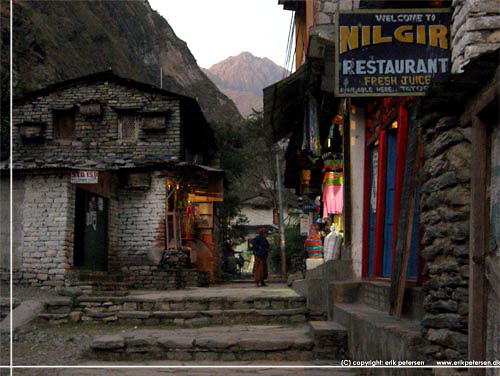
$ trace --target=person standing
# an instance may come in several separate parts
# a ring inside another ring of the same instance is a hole
[[[261,286],[266,286],[264,280],[268,278],[267,261],[269,246],[267,239],[268,231],[266,228],[261,228],[259,231],[259,235],[255,237],[252,241],[253,250],[254,256],[254,269],[253,267],[255,285],[258,287]]]

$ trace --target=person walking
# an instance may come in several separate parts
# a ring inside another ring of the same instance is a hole
[[[253,250],[254,256],[254,269],[253,267],[255,286],[267,286],[264,281],[268,277],[267,262],[268,252],[269,248],[269,244],[267,240],[268,230],[265,228],[261,228],[259,231],[259,235],[255,237],[252,241]]]

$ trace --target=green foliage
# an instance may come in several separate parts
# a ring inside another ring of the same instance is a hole
[[[225,197],[221,212],[221,221],[225,229],[226,239],[234,243],[245,239],[244,225],[248,222],[241,212],[241,204],[244,199],[258,196],[265,198],[271,208],[278,208],[278,198],[276,164],[276,152],[280,156],[282,169],[284,165],[284,147],[273,142],[271,130],[264,126],[262,114],[257,112],[245,120],[243,126],[235,126],[231,124],[215,124],[214,127],[221,167],[225,172],[226,176]],[[285,190],[284,195],[286,205],[294,202],[295,196]]]
[[[225,172],[225,190],[224,201],[221,207],[220,214],[220,220],[224,232],[223,237],[225,242],[231,244],[237,243],[245,237],[244,225],[248,222],[247,218],[241,213],[240,206],[240,198],[234,192],[234,187],[243,174],[245,167],[245,157],[243,148],[244,140],[241,130],[231,124],[226,123],[224,124],[217,124],[213,127],[217,144],[218,154],[220,161],[221,167]]]
[[[286,248],[285,252],[287,267],[287,273],[294,273],[292,261],[295,255],[303,256],[304,250],[304,240],[300,234],[300,226],[285,226],[285,236]],[[270,243],[270,268],[272,273],[281,273],[281,263],[282,263],[280,246],[279,241],[279,236],[276,236]]]

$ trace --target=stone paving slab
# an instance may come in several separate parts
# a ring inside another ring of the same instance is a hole
[[[229,376],[306,376],[357,376],[356,371],[345,368],[312,368],[315,367],[326,367],[333,364],[319,361],[312,361],[310,362],[278,362],[274,365],[264,362],[232,362],[226,363],[222,369],[220,363],[208,362],[198,362],[194,363],[184,362],[169,362],[168,366],[160,362],[142,362],[140,366],[156,367],[154,368],[116,368],[100,369],[96,368],[88,369],[66,369],[58,370],[54,369],[48,370],[15,370],[14,375],[26,376],[31,375],[36,376],[49,374],[44,372],[50,372],[50,375],[59,376],[139,376],[147,375],[156,376],[168,376],[172,375],[187,376],[210,376],[214,375]],[[118,362],[112,364],[108,363],[102,366],[134,366],[134,364]],[[185,368],[166,368],[169,366],[187,367]]]
[[[297,298],[301,297],[293,289],[286,287],[259,287],[233,288],[219,287],[197,288],[193,288],[185,290],[175,290],[151,292],[152,291],[130,291],[129,296],[125,299],[132,301],[135,299],[148,299],[153,301],[164,300],[186,300],[209,299],[219,298],[242,301],[261,298]]]
[[[141,330],[110,336],[95,337],[86,356],[93,359],[116,360],[122,360],[134,359],[133,354],[138,353],[145,359],[190,360],[257,360],[261,359],[292,360],[304,360],[313,359],[313,352],[314,340],[308,335],[309,329],[307,325],[294,326],[236,325],[228,326],[194,329],[162,330]]]

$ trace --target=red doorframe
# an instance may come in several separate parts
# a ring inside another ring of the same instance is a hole
[[[398,111],[398,124],[397,147],[396,167],[395,186],[394,218],[394,220],[392,250],[392,265],[394,265],[396,244],[397,242],[398,224],[401,199],[403,183],[405,166],[407,141],[408,125],[408,111],[406,107],[400,104]]]
[[[363,240],[362,263],[362,278],[368,278],[369,262],[369,221],[370,199],[370,157],[369,146],[367,145],[365,146],[364,167],[364,182],[363,213]]]
[[[383,243],[383,239],[385,220],[385,200],[386,182],[387,160],[387,130],[381,129],[379,137],[379,158],[377,198],[376,227],[374,258],[373,278],[381,277],[382,273]]]

